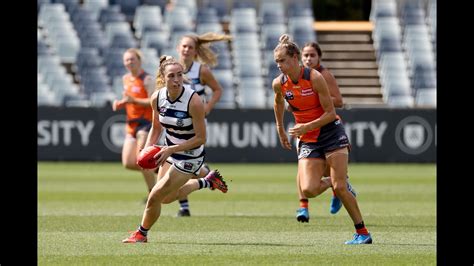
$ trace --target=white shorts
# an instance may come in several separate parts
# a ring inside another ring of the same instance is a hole
[[[182,160],[180,160],[176,159],[171,157],[168,157],[167,162],[174,166],[175,168],[181,172],[191,174],[198,175],[204,163],[204,156],[190,159]]]

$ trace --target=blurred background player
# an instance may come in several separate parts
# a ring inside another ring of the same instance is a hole
[[[177,48],[180,63],[184,66],[184,73],[191,84],[184,84],[185,87],[195,90],[201,97],[204,103],[206,116],[212,111],[215,105],[219,100],[222,94],[222,87],[209,69],[217,64],[217,56],[210,48],[210,43],[218,41],[230,41],[232,37],[228,35],[223,35],[209,32],[201,35],[191,34],[184,35],[180,39]],[[179,198],[180,208],[177,214],[177,217],[190,216],[189,201],[187,197]],[[211,169],[205,163],[199,177],[205,176]],[[208,87],[212,90],[212,95],[208,101],[205,88]]]
[[[153,77],[148,74],[142,67],[142,58],[141,53],[138,49],[130,48],[123,55],[123,63],[128,72],[123,77],[124,90],[122,99],[114,101],[112,105],[113,110],[116,111],[125,108],[127,118],[126,125],[126,134],[122,149],[122,165],[128,169],[141,171],[143,175],[149,192],[153,187],[156,181],[154,170],[148,170],[140,168],[136,163],[138,153],[144,146],[151,126],[152,112],[150,104],[150,97],[154,90],[154,84]]]
[[[303,66],[318,70],[324,78],[327,84],[334,107],[339,108],[343,108],[343,100],[336,79],[330,71],[321,64],[322,51],[318,43],[314,42],[309,42],[304,44],[301,52]],[[299,177],[297,174],[297,189],[300,203],[300,207],[297,211],[296,217],[298,222],[308,222],[310,217],[309,214],[309,203],[307,198],[306,198],[301,190]],[[342,203],[335,193],[333,189],[332,190],[333,194],[331,200],[330,209],[330,213],[334,214],[338,212],[342,206]],[[326,168],[323,179],[330,179],[329,167],[327,165]],[[349,182],[347,182],[349,191],[351,191],[355,197],[356,195],[355,191],[352,187]],[[341,118],[337,115],[339,119]]]
[[[183,87],[183,66],[173,58],[169,56],[161,56],[160,65],[157,77],[157,90],[152,96],[153,119],[151,129],[145,147],[155,144],[158,140],[164,126],[165,130],[166,145],[154,157],[159,165],[158,180],[149,195],[148,199],[139,228],[128,237],[121,242],[126,243],[147,242],[147,233],[160,216],[162,203],[170,203],[196,190],[212,187],[226,193],[227,186],[217,171],[211,171],[205,178],[191,179],[198,175],[204,163],[206,132],[204,104],[197,93],[191,89]]]
[[[352,240],[346,241],[345,244],[372,244],[372,238],[365,225],[355,197],[348,189],[346,180],[348,164],[349,141],[343,126],[336,115],[327,84],[323,76],[317,71],[299,65],[301,53],[297,45],[291,41],[287,34],[283,34],[279,39],[279,43],[274,50],[274,57],[278,67],[282,74],[273,80],[272,85],[275,94],[274,103],[274,108],[277,131],[282,147],[291,151],[291,146],[285,130],[283,119],[286,100],[291,107],[296,123],[289,131],[289,135],[297,138],[298,168],[298,176],[301,190],[306,198],[311,198],[320,194],[332,185],[337,196],[342,201],[352,220],[356,231]],[[331,181],[321,180],[326,168],[326,163],[330,168]]]

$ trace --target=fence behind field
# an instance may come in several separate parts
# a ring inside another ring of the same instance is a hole
[[[368,108],[366,109],[347,109],[337,111],[342,118],[348,136],[352,145],[350,156],[351,162],[436,162],[436,109],[412,109]],[[113,112],[110,107],[98,108],[73,108],[39,107],[37,128],[38,132],[38,160],[93,161],[120,161],[121,146],[124,138],[124,113]],[[287,162],[296,161],[296,152],[284,150],[280,145],[275,126],[273,110],[215,110],[208,118],[208,131],[206,150],[206,159],[210,162]],[[285,113],[286,128],[292,125],[293,119],[291,113]]]

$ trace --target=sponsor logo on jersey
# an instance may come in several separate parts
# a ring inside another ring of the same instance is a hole
[[[307,96],[314,95],[314,90],[313,92],[312,88],[305,88],[307,89],[302,89],[301,92],[301,96]]]
[[[185,162],[183,167],[184,167],[185,170],[192,170],[193,168],[193,164],[189,162]]]
[[[186,117],[186,113],[178,111],[177,111],[174,113],[175,117],[179,118],[183,118]]]

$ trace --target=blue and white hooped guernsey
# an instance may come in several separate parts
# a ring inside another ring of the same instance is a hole
[[[193,127],[192,118],[189,113],[189,106],[192,95],[196,92],[191,89],[184,87],[182,93],[176,100],[172,101],[168,98],[168,89],[165,87],[160,89],[158,95],[157,108],[159,111],[159,119],[160,123],[165,129],[165,142],[167,146],[178,145],[195,136],[195,132]],[[189,173],[196,173],[201,167],[203,163],[205,153],[204,146],[203,144],[192,149],[175,153],[170,156],[172,159],[170,163],[173,163],[177,169]]]
[[[204,103],[206,101],[205,92],[205,86],[201,83],[200,79],[200,75],[201,63],[194,61],[191,66],[188,72],[184,73],[186,76],[191,82],[191,84],[183,84],[184,87],[190,88],[195,91],[196,91],[198,95],[202,98]]]

